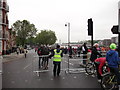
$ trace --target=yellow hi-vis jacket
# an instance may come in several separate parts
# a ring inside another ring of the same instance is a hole
[[[54,54],[53,61],[60,62],[61,62],[61,55],[62,51],[61,49],[59,53],[57,53],[57,49],[54,49]]]

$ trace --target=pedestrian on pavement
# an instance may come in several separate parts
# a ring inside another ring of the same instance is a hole
[[[114,73],[116,75],[117,81],[119,88],[119,90],[120,90],[120,76],[119,69],[120,59],[117,51],[115,51],[116,47],[116,45],[117,44],[114,43],[110,44],[110,49],[107,53],[106,56],[106,60],[108,64],[109,69],[110,67],[110,72]]]
[[[57,73],[57,76],[59,76],[61,67],[61,59],[62,61],[61,57],[63,57],[63,53],[61,49],[60,50],[60,45],[57,45],[56,49],[53,49],[55,50],[51,53],[50,58],[53,57],[53,62],[54,66],[53,71],[54,76],[56,76]]]
[[[98,53],[97,47],[98,49],[99,45],[100,44],[96,43],[93,45],[92,52],[90,58],[91,61],[94,62],[94,60],[98,58],[98,56],[101,57],[103,55],[101,55],[99,51]]]

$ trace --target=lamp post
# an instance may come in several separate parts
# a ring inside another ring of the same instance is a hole
[[[68,27],[68,49],[70,45],[70,23],[69,22],[66,24],[64,25]],[[68,73],[69,71],[69,50],[68,52]]]

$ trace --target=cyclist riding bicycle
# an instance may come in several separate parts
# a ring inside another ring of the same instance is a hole
[[[118,68],[119,64],[120,61],[119,56],[117,51],[115,51],[116,47],[116,44],[112,43],[111,45],[110,43],[110,49],[107,53],[106,56],[106,60],[108,64],[109,69],[110,67],[110,72],[116,75],[117,81],[118,87],[119,85],[119,90],[120,90],[120,78],[119,67]]]
[[[101,58],[102,55],[98,52],[97,48],[99,47],[99,44],[95,43],[93,46],[92,51],[90,58],[90,59],[93,63],[96,58],[97,60],[98,54]]]
[[[104,57],[100,57],[102,58],[98,58],[94,61],[95,63],[97,74],[98,82],[101,82],[103,71],[103,66],[105,66],[106,62],[106,58]],[[106,68],[108,72],[110,71],[109,68]]]

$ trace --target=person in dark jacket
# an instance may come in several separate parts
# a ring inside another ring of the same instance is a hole
[[[120,61],[119,56],[117,51],[115,51],[116,47],[116,44],[112,43],[111,45],[110,43],[110,49],[107,53],[106,56],[106,60],[110,69],[110,72],[114,73],[116,75],[117,81],[119,88],[119,90],[120,90],[120,78],[119,67],[119,63]]]
[[[93,46],[91,55],[90,59],[93,63],[95,59],[97,59],[98,54],[101,58],[102,55],[98,52],[97,47],[98,49],[99,44],[95,43]]]
[[[86,43],[84,43],[81,47],[81,49],[83,53],[83,65],[85,65],[87,60],[87,55],[88,49],[86,45]]]
[[[49,52],[50,52],[48,47],[47,46],[43,46],[41,52],[42,56],[45,56],[43,57],[42,58],[42,63],[43,69],[48,69],[48,64],[49,60],[48,56],[49,58]]]
[[[61,57],[63,57],[63,53],[61,49],[60,50],[60,45],[57,45],[57,48],[55,49],[54,50],[49,57],[51,57],[49,58],[53,57],[53,62],[54,66],[53,71],[54,76],[56,76],[56,72],[57,72],[57,76],[59,76],[61,67],[61,59],[62,61]]]
[[[39,56],[43,55],[41,53],[42,47],[40,45],[37,51],[37,53],[39,57],[39,61],[38,64],[40,70],[41,67],[41,57]]]

